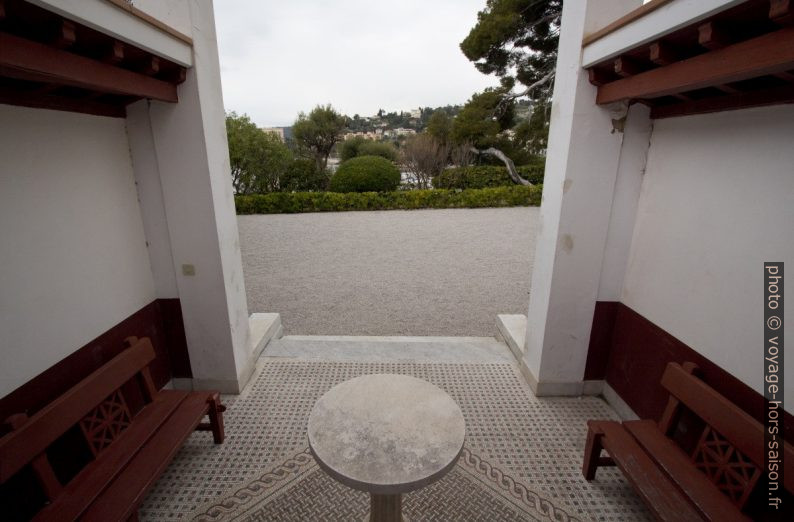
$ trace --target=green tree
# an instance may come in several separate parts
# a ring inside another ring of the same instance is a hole
[[[374,141],[359,136],[355,136],[344,141],[339,148],[340,161],[344,162],[358,156],[379,156],[394,162],[398,160],[398,151],[391,143]]]
[[[445,145],[450,143],[452,128],[452,120],[446,112],[440,109],[433,111],[427,122],[426,132],[434,138],[440,143]]]
[[[533,155],[539,155],[544,153],[547,147],[549,123],[547,113],[549,106],[547,103],[542,106],[537,107],[531,113],[528,119],[521,121],[514,129],[515,134],[514,141],[517,146],[522,149]]]
[[[311,159],[297,158],[288,167],[280,179],[280,191],[287,192],[323,191],[327,189],[329,178],[327,172],[318,171],[315,162]]]
[[[240,116],[232,112],[226,115],[226,126],[231,168],[233,188],[237,194],[263,193],[279,190],[279,179],[287,169],[293,159],[292,153],[276,134],[264,132],[253,123],[247,115]]]
[[[338,148],[340,160],[343,162],[353,158],[359,155],[359,147],[367,140],[360,136],[354,136],[343,141]]]
[[[562,0],[488,0],[485,9],[478,13],[478,21],[460,45],[462,52],[483,74],[494,74],[499,77],[503,87],[511,89],[517,85],[523,86],[523,90],[513,96],[527,96],[535,102],[549,99],[556,63]]]
[[[331,105],[322,106],[318,105],[307,115],[301,112],[292,127],[293,138],[299,149],[309,154],[314,158],[318,171],[322,172],[326,170],[328,158],[334,146],[340,139],[346,124],[346,117],[335,111]]]
[[[493,147],[496,143],[498,134],[512,127],[515,117],[513,100],[504,100],[505,88],[488,88],[484,92],[474,94],[467,102],[452,122],[451,135],[454,144],[470,143],[477,148]]]
[[[550,101],[556,63],[562,0],[488,0],[485,9],[478,13],[478,21],[460,45],[462,52],[483,74],[495,74],[500,80],[499,101],[492,105],[490,116],[492,120],[501,120],[508,109],[514,110],[515,99],[529,99],[530,109],[528,122],[515,129],[516,138],[510,142],[515,152],[525,154],[544,152],[548,134],[548,124],[546,116]],[[496,142],[479,152],[493,155],[503,161],[516,181],[520,183],[526,183],[509,164],[511,154]],[[470,113],[468,125],[470,133],[475,136],[479,135],[481,146],[483,137],[488,137],[490,128],[484,121],[479,132],[472,123],[474,119]],[[489,117],[487,111],[482,116]]]
[[[358,156],[377,156],[382,157],[392,162],[396,162],[398,158],[398,152],[395,146],[390,143],[377,141],[367,140],[358,147]]]

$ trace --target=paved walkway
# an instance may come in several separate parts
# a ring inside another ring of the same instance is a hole
[[[538,215],[538,207],[516,207],[497,209],[466,209],[324,213],[285,215],[239,216],[239,227],[250,312],[280,312],[286,334],[313,335],[383,335],[494,336],[497,313],[526,313]]]

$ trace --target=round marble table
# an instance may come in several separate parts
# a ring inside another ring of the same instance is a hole
[[[319,466],[335,479],[352,488],[369,492],[371,497],[370,521],[397,522],[401,520],[401,494],[423,487],[441,478],[455,465],[463,447],[465,435],[465,423],[460,409],[451,397],[438,387],[420,379],[403,375],[376,374],[360,376],[337,385],[319,399],[312,410],[308,424],[309,446]]]

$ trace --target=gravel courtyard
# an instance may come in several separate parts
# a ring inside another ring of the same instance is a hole
[[[539,208],[534,206],[492,209],[464,209],[322,213],[238,216],[249,312],[279,312],[286,335],[399,335],[492,336],[496,333],[495,320],[498,313],[526,313]]]

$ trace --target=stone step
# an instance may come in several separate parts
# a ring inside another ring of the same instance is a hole
[[[497,330],[518,361],[521,360],[525,351],[525,342],[527,323],[527,319],[526,315],[518,314],[501,314],[497,316]]]
[[[249,316],[250,344],[249,348],[253,360],[258,359],[260,355],[269,342],[282,336],[283,331],[280,314],[276,313],[254,313]]]
[[[304,360],[376,362],[439,362],[462,363],[501,363],[514,361],[513,356],[507,346],[494,338],[482,337],[429,337],[393,336],[309,336],[289,335],[271,341],[263,352],[262,357],[294,358]]]

